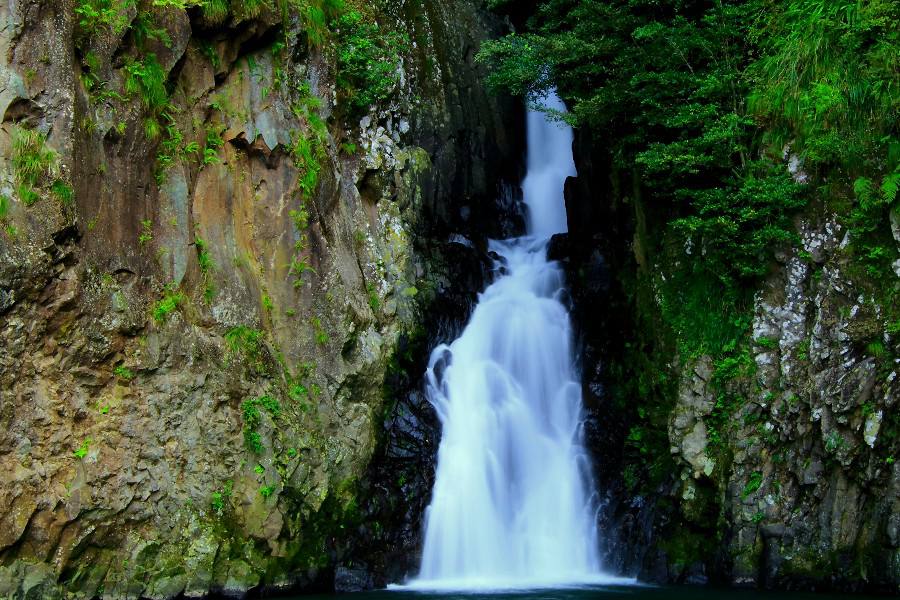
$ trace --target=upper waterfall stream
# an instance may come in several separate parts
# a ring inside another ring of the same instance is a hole
[[[595,582],[601,579],[596,520],[596,501],[590,474],[590,461],[582,442],[582,391],[574,364],[570,317],[560,298],[565,293],[563,272],[557,263],[547,260],[547,243],[553,234],[568,231],[563,193],[565,179],[576,174],[571,148],[573,137],[571,129],[533,110],[528,113],[528,148],[527,175],[522,184],[527,211],[527,236],[490,243],[490,249],[499,257],[495,262],[495,281],[480,296],[470,320],[458,340],[433,350],[427,374],[427,393],[443,424],[433,495],[427,512],[421,571],[410,587],[429,589],[471,589],[524,588]],[[553,94],[544,100],[553,109],[564,110],[562,102]]]

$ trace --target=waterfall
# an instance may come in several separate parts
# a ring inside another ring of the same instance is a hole
[[[496,256],[494,282],[481,294],[467,327],[456,341],[434,349],[426,375],[428,396],[443,424],[433,495],[426,514],[425,537],[420,574],[409,586],[427,589],[527,588],[599,581],[600,573],[596,511],[588,457],[582,441],[583,408],[579,378],[574,365],[570,316],[560,299],[565,290],[562,269],[546,257],[547,242],[552,234],[567,231],[563,188],[566,177],[576,174],[572,153],[572,130],[537,111],[529,111],[527,176],[522,184],[527,210],[527,233],[524,237],[489,243]],[[552,108],[564,110],[562,102],[553,93],[544,100]]]

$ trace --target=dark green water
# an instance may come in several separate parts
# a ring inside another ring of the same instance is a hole
[[[296,600],[373,600],[757,600],[875,600],[875,596],[836,594],[816,594],[793,592],[775,592],[734,589],[720,589],[704,587],[662,587],[635,585],[631,586],[615,586],[584,589],[539,590],[523,592],[493,593],[459,593],[455,592],[439,593],[404,591],[386,591],[364,592],[334,596],[304,596]]]

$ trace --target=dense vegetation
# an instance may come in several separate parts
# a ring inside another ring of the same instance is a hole
[[[785,3],[768,0],[545,0],[537,5],[524,31],[485,45],[479,57],[492,66],[491,86],[537,99],[555,85],[572,110],[561,117],[605,140],[615,172],[635,174],[641,185],[622,184],[618,193],[660,224],[661,239],[640,239],[648,263],[664,266],[665,278],[646,270],[641,276],[652,291],[641,319],[661,318],[683,358],[709,353],[718,359],[719,370],[739,374],[747,356],[741,349],[746,340],[753,294],[773,263],[773,250],[799,247],[792,218],[826,204],[852,232],[848,259],[859,266],[860,285],[887,311],[886,332],[900,330],[897,280],[890,266],[899,258],[890,228],[890,211],[900,209],[897,192],[900,175],[900,30],[900,4],[887,0],[791,0]],[[635,392],[642,398],[667,379],[646,363]],[[494,2],[498,9],[519,12],[515,2]],[[641,446],[647,432],[638,429],[632,435]]]
[[[667,213],[674,252],[691,256],[680,275],[694,284],[669,286],[673,293],[688,294],[699,285],[698,296],[724,292],[729,304],[740,302],[743,292],[768,272],[771,248],[793,240],[790,218],[814,196],[851,199],[854,186],[857,193],[852,210],[842,213],[855,232],[854,245],[873,273],[887,274],[898,253],[889,238],[888,210],[896,205],[900,152],[897,127],[900,42],[896,26],[900,10],[895,2],[796,0],[791,2],[745,1],[549,0],[540,4],[526,32],[486,45],[480,57],[496,66],[491,78],[492,86],[538,97],[555,84],[573,108],[566,119],[603,133],[619,169],[638,169],[646,202]],[[710,327],[691,322],[691,315],[669,314],[689,352],[719,351],[728,338],[702,336]],[[789,154],[800,158],[803,173],[812,178],[812,186],[800,186],[791,179],[783,161]],[[693,304],[694,297],[681,297],[677,304]]]

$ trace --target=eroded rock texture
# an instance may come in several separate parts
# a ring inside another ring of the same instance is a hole
[[[815,198],[806,212],[795,219],[797,243],[778,252],[769,274],[746,309],[746,338],[725,357],[680,355],[659,314],[660,285],[675,269],[669,258],[652,250],[654,236],[664,236],[664,216],[655,215],[640,200],[640,182],[610,168],[601,142],[582,135],[576,142],[579,176],[567,185],[570,231],[565,244],[577,326],[581,333],[585,387],[604,509],[602,517],[610,566],[651,580],[804,589],[876,590],[896,593],[900,588],[900,547],[897,534],[900,509],[900,441],[897,414],[900,342],[875,294],[871,278],[848,249],[850,233],[823,198]]]
[[[472,58],[479,42],[498,27],[469,2],[408,1],[377,7],[380,24],[409,38],[390,97],[357,114],[340,104],[336,82],[337,49],[329,42],[312,44],[301,18],[268,10],[211,23],[196,9],[157,8],[145,1],[123,13],[121,24],[84,35],[74,3],[15,0],[1,6],[0,191],[6,200],[0,254],[0,595],[18,598],[198,596],[212,590],[240,594],[255,586],[330,585],[334,565],[342,559],[334,540],[361,522],[356,494],[360,483],[379,485],[367,471],[385,423],[396,422],[394,393],[417,387],[410,380],[392,385],[398,357],[413,339],[441,336],[430,306],[450,303],[461,314],[481,280],[454,289],[453,268],[480,263],[475,249],[450,241],[450,235],[491,213],[507,165],[518,165],[517,109],[485,94]],[[38,198],[24,198],[20,142],[37,131],[36,148],[53,152],[32,184]],[[165,82],[164,107],[154,104],[138,70],[152,53]],[[394,508],[383,517],[398,523],[419,517]],[[314,145],[315,165],[303,159],[303,140]],[[312,168],[319,174],[311,190],[305,182]],[[340,582],[353,575],[339,568]]]

